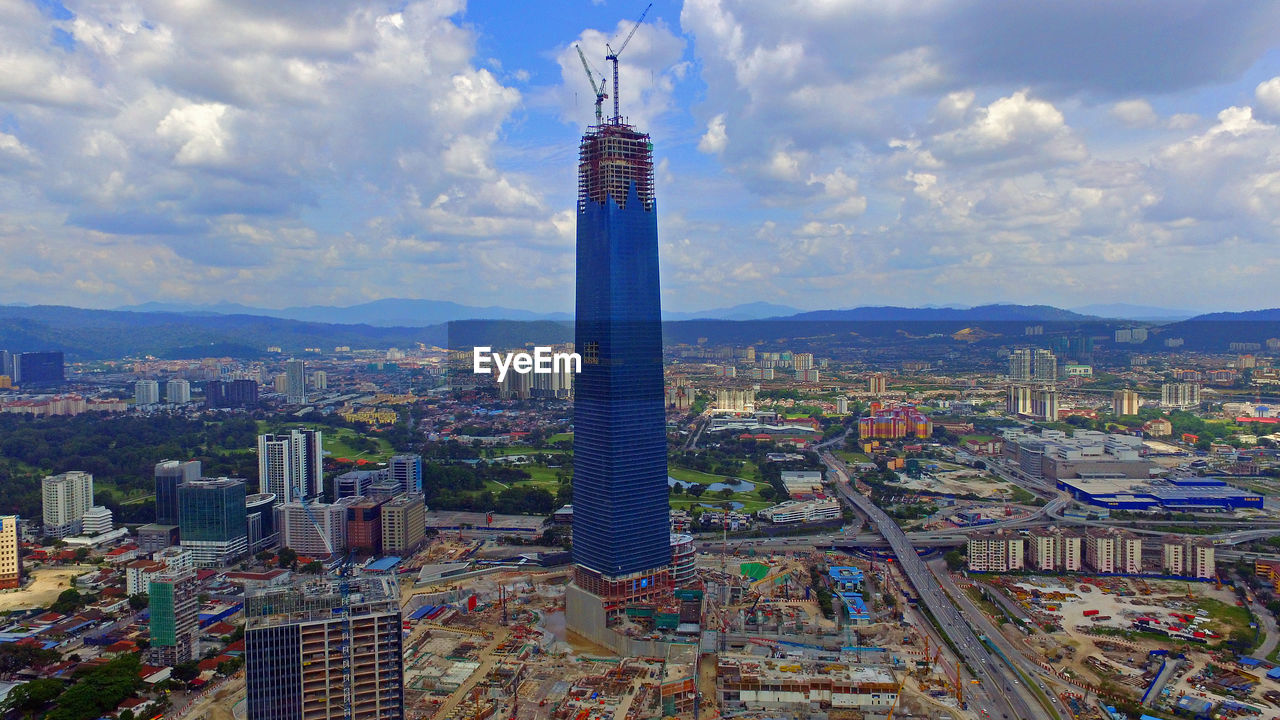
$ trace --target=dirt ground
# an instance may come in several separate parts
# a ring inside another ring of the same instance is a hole
[[[83,565],[79,566],[43,567],[30,571],[31,581],[21,589],[0,592],[0,611],[4,611],[47,607],[55,601],[60,593],[71,587],[74,578],[89,571],[95,570],[96,566]]]

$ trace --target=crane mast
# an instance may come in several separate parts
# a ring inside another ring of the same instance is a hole
[[[622,125],[619,104],[619,56],[633,37],[642,23],[647,13],[653,7],[651,2],[641,14],[616,52],[606,43],[607,54],[605,59],[613,63],[613,115],[610,122],[615,125]]]

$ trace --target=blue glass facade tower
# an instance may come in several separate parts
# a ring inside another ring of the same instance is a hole
[[[591,583],[593,593],[613,596],[648,589],[653,577],[636,580],[637,588],[624,588],[612,580],[651,574],[671,564],[656,209],[653,187],[652,147],[648,136],[623,123],[590,127],[581,144],[577,214],[577,263],[575,349],[583,358],[582,371],[575,379],[573,507],[573,561],[604,583]]]

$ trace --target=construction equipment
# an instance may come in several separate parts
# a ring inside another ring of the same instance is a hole
[[[899,682],[895,695],[895,699],[889,710],[886,720],[892,720],[895,711],[901,697],[902,688],[905,683],[905,678]]]
[[[619,70],[618,60],[620,55],[635,34],[653,4],[651,2],[641,14],[629,33],[616,52],[606,43],[607,54],[605,60],[613,62],[613,116],[611,120],[613,125],[622,125],[619,106]]]
[[[592,70],[580,46],[574,45],[588,78],[590,84],[595,95],[595,113],[596,125],[603,125],[602,103],[608,96],[605,91],[607,80],[602,77],[598,84]]]

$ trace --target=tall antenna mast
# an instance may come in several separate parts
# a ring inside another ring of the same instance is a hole
[[[652,5],[651,2],[641,14],[629,33],[616,52],[606,43],[607,54],[605,60],[613,62],[613,116],[611,120],[612,124],[621,125],[621,119],[619,105],[619,70],[618,59],[620,55],[635,34]]]

